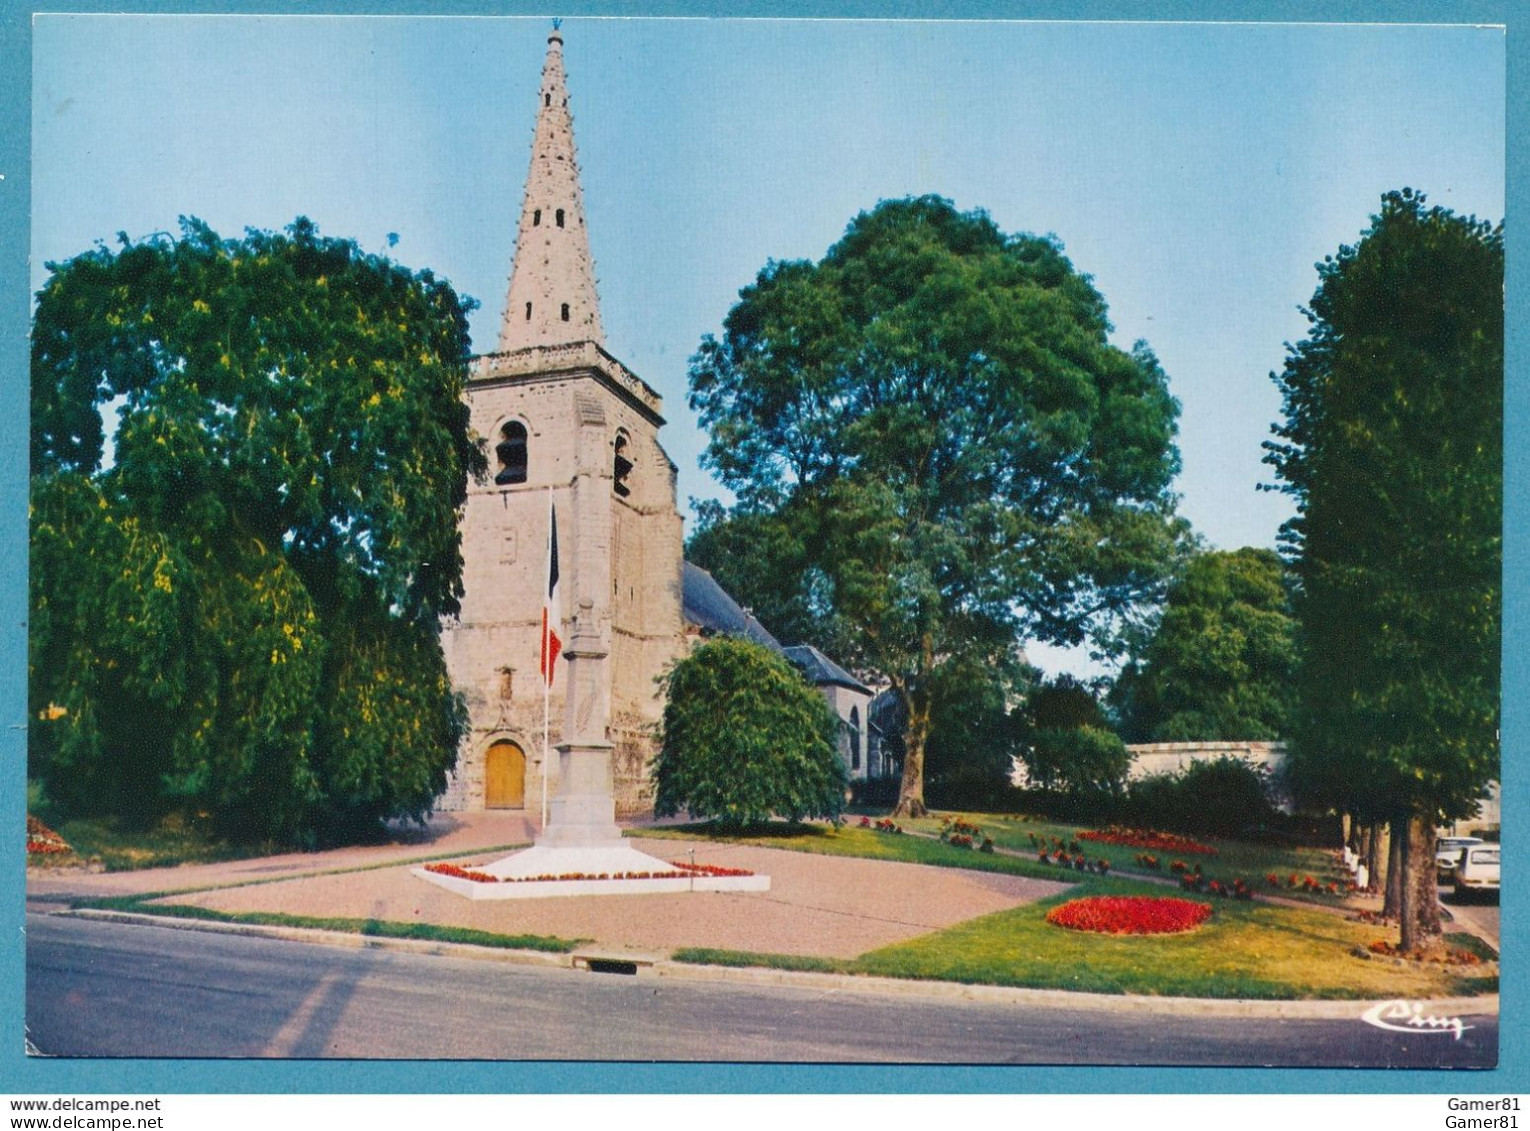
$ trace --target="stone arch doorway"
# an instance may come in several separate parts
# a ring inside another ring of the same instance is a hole
[[[526,757],[518,743],[502,739],[491,744],[486,753],[485,776],[485,809],[523,809],[525,804]]]

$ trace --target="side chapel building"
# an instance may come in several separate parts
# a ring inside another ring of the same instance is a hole
[[[652,805],[646,775],[664,705],[657,678],[701,636],[723,631],[751,636],[791,657],[822,690],[842,720],[840,748],[850,777],[867,777],[874,753],[867,711],[872,691],[813,649],[784,649],[702,570],[684,563],[682,521],[676,506],[676,469],[660,444],[661,397],[605,348],[572,130],[559,30],[548,41],[515,254],[496,350],[475,359],[466,391],[472,429],[489,441],[491,479],[470,487],[461,522],[465,593],[459,619],[445,623],[442,640],[449,671],[469,710],[470,727],[439,809],[537,808],[543,785],[543,693],[539,668],[550,503],[556,507],[564,641],[571,640],[575,623],[595,632],[610,658],[599,694],[607,700],[617,812],[631,815]],[[548,772],[556,774],[568,665],[559,662],[550,691]]]

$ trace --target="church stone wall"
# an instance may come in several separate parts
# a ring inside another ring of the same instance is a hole
[[[448,788],[437,805],[444,809],[479,809],[485,806],[485,751],[500,738],[515,741],[527,755],[525,803],[529,811],[540,806],[543,703],[539,670],[541,615],[546,576],[548,487],[558,510],[563,638],[567,643],[581,600],[609,643],[610,740],[614,747],[617,812],[630,815],[652,807],[647,774],[663,709],[657,679],[682,649],[681,594],[682,523],[674,503],[674,469],[656,439],[656,414],[635,407],[612,379],[611,369],[593,349],[577,355],[596,364],[544,372],[519,372],[540,360],[520,355],[482,361],[469,394],[472,427],[489,441],[491,481],[496,469],[493,451],[505,421],[518,419],[527,429],[527,482],[513,485],[472,485],[462,519],[465,592],[461,617],[445,626],[443,642],[452,679],[467,701],[472,724]],[[556,747],[564,735],[564,663],[560,660],[549,699],[550,772],[556,774]],[[632,465],[625,498],[614,491],[614,442],[619,432]]]
[[[848,780],[861,780],[868,776],[867,718],[871,697],[868,693],[840,685],[826,683],[818,687],[831,709],[840,722],[837,738],[837,746]],[[853,709],[855,713],[856,725],[854,732],[850,726]],[[851,750],[852,735],[856,737],[857,749]]]
[[[663,696],[658,680],[684,649],[681,608],[682,522],[674,503],[674,469],[654,436],[628,409],[621,425],[630,438],[627,453],[635,466],[625,481],[631,493],[625,498],[612,494],[613,559],[612,564],[612,597],[614,613],[612,668],[612,741],[616,744],[614,769],[619,813],[625,814],[652,809],[648,767],[657,749],[657,730],[662,718]]]
[[[470,486],[461,524],[465,590],[460,618],[446,624],[442,642],[454,684],[467,700],[471,729],[459,753],[457,770],[438,806],[449,809],[480,809],[485,806],[484,753],[492,742],[504,738],[517,742],[527,754],[526,793],[528,806],[540,796],[543,729],[543,698],[539,672],[542,600],[546,581],[548,486],[564,518],[565,560],[571,548],[570,484],[574,470],[573,404],[570,388],[546,382],[474,389],[469,394],[472,427],[490,442],[490,481]],[[528,436],[528,480],[523,484],[499,485],[491,481],[496,470],[492,451],[504,423],[512,418],[526,425]],[[549,713],[551,747],[561,740],[564,702],[562,681],[554,680]],[[564,594],[571,589],[565,572]]]

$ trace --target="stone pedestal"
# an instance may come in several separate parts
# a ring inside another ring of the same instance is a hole
[[[609,743],[585,743],[559,747],[558,794],[550,801],[548,824],[537,839],[537,845],[550,848],[587,847],[613,847],[622,844],[621,834],[616,823],[612,768],[613,746]]]

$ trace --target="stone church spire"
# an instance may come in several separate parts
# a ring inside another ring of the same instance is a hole
[[[604,345],[592,260],[589,249],[563,65],[561,34],[556,25],[549,39],[538,97],[538,112],[514,260],[498,344],[499,352],[585,341]]]

